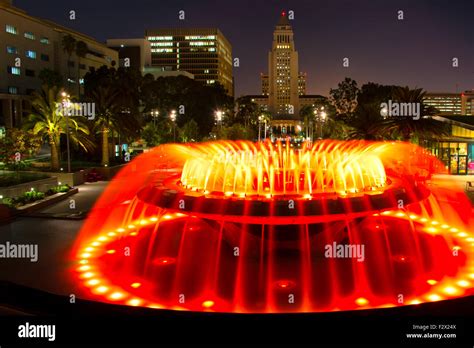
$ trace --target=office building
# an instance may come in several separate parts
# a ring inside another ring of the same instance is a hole
[[[438,111],[438,115],[444,116],[459,115],[474,115],[474,90],[466,91],[462,93],[427,93],[424,98],[424,104],[435,107]]]
[[[223,85],[229,95],[233,96],[234,92],[233,75],[232,48],[229,42],[219,29],[211,28],[177,28],[173,29],[159,29],[147,30],[144,37],[149,41],[151,54],[151,67],[160,69],[164,71],[184,71],[193,75],[195,80],[207,85],[211,85],[217,82]]]
[[[112,66],[118,61],[118,53],[90,37],[47,20],[31,16],[24,11],[13,6],[11,1],[1,0],[0,6],[0,125],[7,128],[20,126],[23,118],[29,111],[29,95],[34,91],[40,89],[42,84],[39,74],[45,69],[57,72],[61,77],[70,94],[76,95],[82,92],[83,76],[92,68],[97,68],[103,65]],[[73,52],[70,57],[63,49],[62,40],[67,35],[71,35],[75,40],[84,42],[88,48],[85,56],[80,58]]]

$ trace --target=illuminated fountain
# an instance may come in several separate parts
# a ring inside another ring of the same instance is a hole
[[[323,141],[295,150],[288,144],[237,142],[226,141],[201,144],[164,145],[140,156],[124,168],[109,185],[91,213],[82,230],[74,255],[77,260],[75,275],[94,298],[107,302],[154,308],[200,311],[269,313],[276,312],[311,312],[362,309],[416,304],[470,295],[474,287],[474,236],[470,227],[471,206],[463,192],[443,189],[429,183],[430,174],[443,168],[437,160],[422,149],[411,144]]]

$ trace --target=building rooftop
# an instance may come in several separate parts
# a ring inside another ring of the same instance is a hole
[[[280,17],[277,25],[280,26],[289,26],[291,25],[288,19],[286,11],[282,11],[280,15]]]

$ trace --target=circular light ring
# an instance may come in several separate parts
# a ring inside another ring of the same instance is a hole
[[[358,297],[353,300],[358,309],[369,309],[421,304],[427,302],[435,302],[440,300],[456,298],[466,294],[468,290],[474,289],[474,244],[472,240],[474,233],[460,232],[460,229],[444,224],[442,230],[427,230],[433,225],[431,220],[413,213],[400,210],[385,210],[372,216],[384,216],[397,219],[412,220],[424,225],[428,234],[446,233],[450,235],[455,243],[458,250],[463,249],[467,257],[465,265],[460,268],[455,278],[446,278],[440,281],[427,280],[427,284],[431,286],[430,290],[424,294],[407,298],[403,304],[398,303],[394,298],[393,302],[374,306],[370,305],[370,298]],[[105,278],[95,261],[109,251],[107,244],[113,242],[121,237],[120,232],[125,229],[119,226],[112,237],[108,236],[110,232],[103,232],[87,243],[79,252],[76,270],[78,277],[85,287],[89,288],[91,293],[101,297],[105,301],[131,306],[136,306],[160,309],[185,310],[192,310],[186,307],[177,305],[170,308],[169,305],[160,304],[135,295],[130,290],[114,284],[112,279]],[[161,219],[167,220],[183,218],[189,216],[181,213],[174,213],[133,222],[132,225],[139,225],[140,221],[144,221],[143,226],[148,226],[154,224]],[[216,298],[203,301],[203,310],[213,310],[214,303],[220,299]],[[136,289],[140,283],[132,282],[129,287]],[[93,247],[92,251],[87,252],[90,248],[100,242],[100,247]],[[280,282],[275,285],[281,288],[284,283]],[[339,311],[339,308],[333,308],[332,311]]]
[[[209,193],[184,191],[173,178],[173,180],[164,180],[161,185],[149,185],[138,192],[137,197],[144,202],[158,207],[173,210],[204,214],[234,216],[249,216],[268,217],[293,216],[297,217],[345,214],[368,212],[396,208],[400,199],[406,204],[418,202],[425,199],[430,195],[430,191],[422,184],[412,186],[409,194],[407,189],[397,185],[395,181],[382,192],[375,192],[371,194],[366,194],[341,196],[333,193],[328,194],[277,196],[270,197],[260,196],[250,196],[242,197],[220,193]],[[290,199],[292,203],[292,209],[288,209]]]

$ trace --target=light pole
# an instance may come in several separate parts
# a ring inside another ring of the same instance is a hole
[[[172,110],[170,116],[170,118],[173,123],[173,140],[175,143],[176,139],[176,116],[176,110]]]
[[[70,155],[69,124],[70,103],[70,95],[63,91],[61,94],[62,98],[63,106],[63,114],[66,118],[66,130],[67,150],[67,164],[68,172],[71,172],[71,162]]]
[[[222,128],[222,122],[223,120],[224,112],[223,112],[219,110],[218,110],[216,111],[215,112],[215,119],[217,124],[219,128]]]
[[[264,115],[260,115],[258,118],[258,126],[259,124],[258,131],[258,141],[261,141],[261,126],[262,122],[264,119]]]
[[[320,123],[320,139],[324,138],[323,137],[323,124],[325,123],[326,119],[326,112],[324,111],[322,111],[320,115],[321,122]]]
[[[319,125],[320,131],[320,135],[319,139],[322,139],[323,137],[323,123],[325,122],[327,114],[326,113],[324,110],[324,106],[320,107],[322,108],[316,107],[315,110],[313,112],[315,116],[315,119],[317,119]],[[311,141],[313,137],[313,131],[311,128]]]
[[[153,118],[153,124],[155,128],[156,126],[156,119],[159,115],[159,111],[157,110],[153,110],[151,111],[151,115]]]
[[[267,133],[267,121],[268,120],[264,119],[264,138],[266,141]]]

